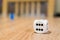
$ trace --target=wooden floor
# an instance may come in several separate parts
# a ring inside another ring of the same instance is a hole
[[[36,18],[17,18],[13,21],[11,21],[7,18],[5,22],[2,21],[2,19],[0,19],[0,40],[60,40],[60,18],[47,18],[47,19],[49,22],[49,32],[45,34],[40,34],[34,33],[33,27],[33,23]],[[39,18],[38,17],[38,19],[39,19]]]

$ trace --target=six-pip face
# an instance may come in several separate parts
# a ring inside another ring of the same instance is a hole
[[[47,25],[47,22],[44,20],[35,20],[34,23],[34,27],[33,27],[35,32],[39,33],[43,33],[47,32],[47,27],[48,29]]]
[[[36,31],[43,31],[43,24],[39,23],[40,24],[36,23]]]

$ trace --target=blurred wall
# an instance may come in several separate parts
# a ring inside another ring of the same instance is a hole
[[[8,9],[8,4],[7,6],[8,2],[15,2],[15,13],[17,18],[18,10],[18,2],[21,2],[21,6],[22,8],[21,9],[19,8],[21,10],[21,14],[20,12],[21,16],[23,14],[23,10],[25,6],[24,7],[23,2],[26,2],[28,6],[28,2],[32,2],[31,12],[32,11],[31,13],[33,17],[34,13],[34,5],[35,7],[34,2],[38,2],[38,5],[37,10],[38,8],[37,12],[38,10],[37,15],[39,13],[40,15],[40,9],[39,11],[40,7],[40,5],[39,7],[41,0],[3,0],[3,3],[2,12],[4,19],[7,15]],[[53,17],[54,13],[54,5],[55,7],[54,3],[55,5],[55,0],[48,0],[48,7],[47,11],[48,9],[47,13],[48,17],[51,17],[49,18]],[[28,10],[26,11],[27,13],[28,15]]]
[[[56,0],[56,10],[55,8],[56,12],[60,13],[60,0]]]

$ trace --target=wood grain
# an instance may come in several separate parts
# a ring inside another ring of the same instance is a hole
[[[49,32],[45,34],[40,34],[34,33],[33,27],[33,23],[36,18],[18,18],[13,21],[8,20],[8,17],[7,20],[3,25],[3,23],[1,18],[0,29],[0,40],[60,40],[59,36],[60,38],[60,18],[50,18],[52,19],[47,18],[47,19],[49,22]],[[38,17],[38,19],[39,19],[39,18]]]

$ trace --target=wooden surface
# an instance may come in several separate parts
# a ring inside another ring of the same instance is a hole
[[[60,19],[58,18],[50,18],[52,19],[47,18],[47,19],[49,22],[49,32],[45,34],[40,34],[34,33],[33,27],[33,23],[36,18],[17,18],[13,21],[11,21],[8,19],[7,18],[5,22],[2,21],[2,19],[0,19],[0,40],[60,40]],[[39,19],[39,18],[38,17],[38,19]]]

